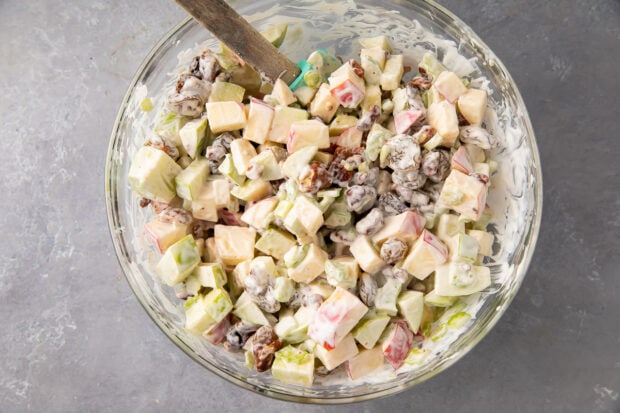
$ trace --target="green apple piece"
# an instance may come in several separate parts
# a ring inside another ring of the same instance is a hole
[[[161,258],[156,267],[156,272],[168,286],[173,286],[183,281],[187,276],[191,274],[195,267],[200,263],[201,259],[196,243],[191,234],[184,237],[169,247]]]
[[[403,54],[399,55],[392,55],[387,59],[382,75],[381,73],[380,82],[381,88],[384,90],[394,90],[398,88],[402,77],[404,72],[403,61]]]
[[[398,296],[397,305],[400,313],[407,322],[411,331],[415,333],[419,330],[422,318],[424,307],[424,294],[418,291],[408,290]]]
[[[386,60],[386,53],[384,48],[378,46],[370,48],[362,48],[360,53],[361,65],[364,70],[364,78],[368,86],[369,85],[378,85],[380,82],[381,76]]]
[[[282,165],[282,172],[284,176],[290,179],[296,179],[299,175],[302,169],[309,164],[312,159],[318,151],[318,146],[314,145],[310,146],[307,146],[298,150],[294,153],[289,155]]]
[[[338,114],[333,120],[330,124],[329,128],[329,132],[330,136],[337,136],[341,134],[346,130],[352,127],[356,126],[359,120],[357,117],[351,115],[343,114]]]
[[[435,54],[431,52],[426,52],[423,56],[418,66],[420,73],[424,73],[428,75],[431,80],[437,79],[441,73],[447,70],[445,66],[438,60]]]
[[[274,108],[269,104],[261,100],[251,97],[250,102],[247,123],[243,133],[243,137],[248,140],[261,144],[266,142],[275,114]]]
[[[310,283],[317,277],[324,272],[325,264],[329,255],[314,243],[298,247],[295,247],[285,254],[284,260],[288,268],[288,275],[293,281],[300,282]]]
[[[280,313],[278,323],[273,327],[277,336],[287,343],[294,344],[302,342],[308,338],[307,333],[307,326],[301,327],[297,322],[291,310],[287,310],[286,314]]]
[[[185,329],[194,334],[201,334],[217,323],[212,317],[208,308],[208,303],[204,301],[204,295],[199,295],[187,300],[185,304]]]
[[[159,113],[154,126],[154,131],[156,134],[168,139],[176,145],[180,150],[182,156],[184,153],[184,149],[179,134],[181,129],[190,118],[182,116],[173,112],[162,112]]]
[[[327,83],[323,83],[319,88],[310,105],[308,111],[312,117],[319,117],[326,123],[330,122],[338,109],[339,105],[335,98],[331,95],[329,86]]]
[[[424,149],[431,151],[436,148],[440,146],[441,146],[445,139],[438,133],[436,133],[433,137],[423,144]]]
[[[298,195],[291,209],[284,220],[284,225],[288,230],[297,235],[301,235],[300,234],[296,227],[300,224],[307,233],[312,235],[316,234],[324,222],[323,214],[320,208],[316,205],[315,201],[311,200],[305,196]],[[299,224],[295,224],[297,220]]]
[[[218,221],[217,207],[213,198],[201,194],[198,199],[191,201],[191,212],[194,218],[206,221],[214,222]]]
[[[301,105],[306,106],[311,102],[315,95],[318,89],[312,87],[306,86],[302,86],[295,89],[293,93]]]
[[[315,347],[315,355],[328,370],[332,370],[359,353],[355,340],[351,334],[347,334],[336,345],[334,349],[327,349],[323,346],[319,346]]]
[[[206,182],[206,180],[210,170],[208,160],[204,158],[195,160],[185,169],[178,174],[175,178],[176,192],[179,197],[186,200],[193,200],[198,197]]]
[[[269,141],[281,143],[287,143],[291,124],[298,121],[307,120],[309,116],[307,110],[285,106],[278,105],[275,109],[274,117],[272,123],[268,136]]]
[[[257,155],[256,150],[252,144],[248,140],[244,139],[236,139],[231,142],[230,148],[233,162],[237,171],[239,175],[245,175],[251,159]]]
[[[359,269],[358,265],[353,257],[339,257],[331,260],[327,260],[324,267],[328,283],[335,287],[340,287],[348,289],[353,288],[356,286],[359,275]]]
[[[163,151],[148,146],[144,146],[139,149],[132,162],[128,176],[128,181],[137,194],[143,197],[154,200],[167,203],[171,202],[176,195],[174,179],[183,170],[175,161]]]
[[[218,133],[228,131],[233,131],[243,129],[246,125],[247,120],[244,105],[238,102],[227,101],[225,102],[210,102],[206,104],[206,108],[207,116],[210,128],[213,133]]]
[[[242,87],[246,90],[247,95],[253,96],[257,95],[260,90],[262,82],[260,74],[249,65],[244,62],[241,65],[235,66],[229,71],[230,77],[229,81]]]
[[[278,180],[284,178],[282,171],[275,157],[274,153],[270,150],[265,150],[257,155],[250,159],[249,165],[260,165],[262,168],[262,172],[259,177],[264,180],[269,181]]]
[[[398,311],[396,306],[397,300],[402,288],[402,283],[396,279],[390,277],[383,286],[378,289],[375,299],[375,308],[379,311],[381,311],[391,316],[395,316]]]
[[[381,111],[382,107],[382,93],[381,89],[379,85],[367,85],[366,92],[364,98],[360,104],[362,110],[362,114],[369,112],[376,105]]]
[[[436,293],[434,289],[430,292],[424,296],[424,304],[435,307],[449,307],[453,305],[459,297],[449,296],[441,296]]]
[[[231,312],[233,308],[233,304],[231,299],[227,292],[221,288],[213,288],[204,298],[205,307],[211,318],[217,323],[219,322]]]
[[[339,204],[335,207],[332,206],[329,210],[326,215],[325,224],[326,228],[332,228],[330,229],[343,227],[347,225],[351,222],[352,216],[351,212],[347,210],[345,206]]]
[[[367,136],[365,153],[368,160],[373,161],[377,161],[382,146],[393,136],[391,132],[377,123],[375,123],[371,128]]]
[[[460,132],[458,124],[459,124],[455,105],[446,100],[435,102],[429,105],[427,112],[427,118],[429,125],[433,127],[442,138],[441,146],[449,147],[453,146]]]
[[[355,340],[367,349],[372,349],[376,344],[390,321],[391,317],[387,315],[377,315],[372,317],[363,319],[355,328],[352,333]]]
[[[277,101],[279,105],[288,106],[297,101],[297,99],[289,87],[282,79],[278,78],[274,84],[273,91],[272,89],[271,96]]]
[[[220,263],[201,263],[194,269],[192,275],[194,275],[202,286],[210,288],[219,288],[224,286],[227,282],[227,276],[226,272]]]
[[[242,185],[246,179],[244,175],[239,174],[234,164],[233,159],[231,154],[226,154],[224,160],[218,168],[218,171],[227,177],[233,182],[238,185]]]
[[[275,208],[279,201],[276,197],[271,197],[262,200],[246,208],[244,212],[241,216],[241,220],[252,227],[261,230],[266,228],[268,221],[268,217]]]
[[[279,277],[275,279],[273,290],[273,297],[278,301],[282,303],[288,302],[292,297],[295,290],[295,282],[287,277]]]
[[[285,199],[280,199],[279,203],[274,211],[274,216],[279,219],[284,220],[289,211],[293,208],[293,203]]]
[[[364,235],[361,235],[356,238],[350,246],[350,252],[363,270],[371,274],[375,273],[385,266],[385,263],[380,256],[379,252],[368,237]]]
[[[211,94],[209,96],[208,102],[229,102],[227,101],[242,103],[245,92],[245,89],[237,84],[227,82],[217,81],[212,84]]]
[[[305,120],[294,122],[291,124],[289,132],[289,138],[287,142],[287,151],[291,154],[302,148],[310,146],[315,146],[319,148],[329,148],[331,144],[329,137],[329,129],[327,125],[316,119]]]
[[[280,47],[284,40],[288,29],[288,24],[284,23],[285,24],[280,24],[269,27],[263,31],[260,32],[262,36],[271,43],[274,47]]]
[[[314,375],[314,365],[315,367],[314,355],[289,345],[280,350],[275,353],[275,358],[271,370],[274,379],[279,381],[308,387],[312,386]]]
[[[237,198],[246,201],[258,201],[264,198],[272,193],[272,188],[269,182],[261,179],[255,180],[248,180],[241,186],[236,186],[231,190],[231,194]]]
[[[449,264],[438,267],[435,272],[435,286],[434,290],[438,295],[445,296],[463,296],[472,294],[483,290],[491,285],[490,272],[488,267],[472,265],[468,263],[458,262],[454,262]]]
[[[450,244],[454,238],[457,234],[465,232],[465,226],[463,222],[459,220],[459,216],[452,214],[442,214],[439,218],[437,225],[436,233],[440,240],[448,244]]]
[[[193,159],[197,158],[205,146],[206,140],[207,118],[199,118],[187,122],[179,131],[180,140],[187,154]]]
[[[265,254],[270,255],[279,260],[284,259],[286,252],[296,245],[295,239],[287,233],[276,229],[267,229],[262,235],[255,245],[255,248],[259,251]]]
[[[236,301],[233,308],[233,314],[240,319],[250,324],[259,325],[270,325],[269,321],[262,311],[250,297],[246,292],[243,292]]]
[[[214,234],[216,249],[224,265],[236,265],[244,261],[254,257],[254,249],[256,233],[255,229],[235,226],[219,225],[215,225]]]
[[[476,261],[478,255],[479,249],[478,243],[476,239],[464,233],[459,233],[454,236],[454,243],[455,247],[453,259],[454,258],[458,260],[467,261],[472,263]]]

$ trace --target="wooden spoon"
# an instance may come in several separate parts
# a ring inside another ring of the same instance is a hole
[[[223,0],[174,0],[196,20],[212,33],[216,37],[245,61],[274,81],[279,77],[289,84],[295,79],[300,72],[299,68],[267,40],[242,17]]]

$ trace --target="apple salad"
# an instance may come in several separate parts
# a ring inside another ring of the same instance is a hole
[[[487,94],[445,67],[432,52],[424,55],[415,71],[404,65],[403,55],[393,50],[385,36],[361,39],[359,59],[343,60],[320,49],[299,64],[302,73],[292,84],[266,79],[224,47],[218,53],[205,49],[180,76],[157,117],[152,135],[133,157],[128,179],[143,208],[150,205],[155,215],[144,230],[162,256],[154,271],[184,301],[186,329],[231,352],[244,353],[247,367],[262,372],[270,370],[276,380],[311,387],[315,376],[329,374],[341,367],[355,381],[386,365],[395,370],[422,360],[425,340],[439,340],[448,329],[463,325],[471,319],[460,299],[486,289],[491,283],[489,268],[483,265],[484,257],[492,254],[493,235],[485,230],[491,215],[486,203],[490,177],[497,165],[485,152],[495,144],[492,135],[482,126],[487,104]],[[148,99],[142,103],[146,111],[152,108]],[[281,42],[283,32],[273,42]]]

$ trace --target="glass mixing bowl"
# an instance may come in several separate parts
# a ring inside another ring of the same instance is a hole
[[[487,123],[501,143],[491,154],[499,164],[499,171],[494,175],[488,203],[496,211],[490,227],[496,238],[492,255],[485,263],[491,268],[493,284],[476,299],[470,299],[468,311],[475,317],[459,331],[442,338],[436,344],[431,356],[417,368],[397,373],[387,371],[373,376],[373,382],[338,380],[340,376],[316,379],[312,388],[305,388],[275,381],[269,375],[250,372],[244,367],[242,355],[228,353],[220,346],[212,346],[200,337],[189,334],[183,328],[183,307],[172,289],[161,284],[153,274],[153,266],[159,256],[144,239],[143,226],[150,216],[149,208],[141,209],[128,184],[127,176],[132,156],[150,133],[155,110],[144,114],[138,107],[144,95],[155,96],[155,108],[162,104],[162,97],[171,87],[179,70],[203,47],[217,48],[217,42],[206,30],[189,18],[180,23],[150,52],[132,82],[120,108],[111,138],[107,159],[105,185],[110,230],[118,258],[131,288],[152,319],[173,342],[197,362],[218,375],[244,388],[281,399],[312,403],[341,403],[371,399],[402,391],[441,372],[461,358],[483,338],[500,318],[520,287],[533,252],[539,228],[542,205],[542,187],[539,156],[528,114],[516,86],[504,66],[475,33],[453,14],[431,1],[383,0],[362,0],[337,2],[315,1],[238,0],[229,2],[259,29],[281,22],[289,22],[289,33],[281,49],[294,61],[300,60],[317,48],[325,48],[341,56],[350,57],[357,38],[387,34],[396,49],[403,51],[409,64],[417,62],[425,50],[435,51],[448,67],[461,75],[466,75],[478,86],[492,90],[489,100],[491,111]]]

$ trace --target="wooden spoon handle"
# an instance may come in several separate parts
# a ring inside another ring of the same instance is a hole
[[[216,37],[245,61],[274,81],[279,77],[288,83],[292,82],[300,72],[299,68],[267,40],[242,17],[223,0],[174,0]]]

